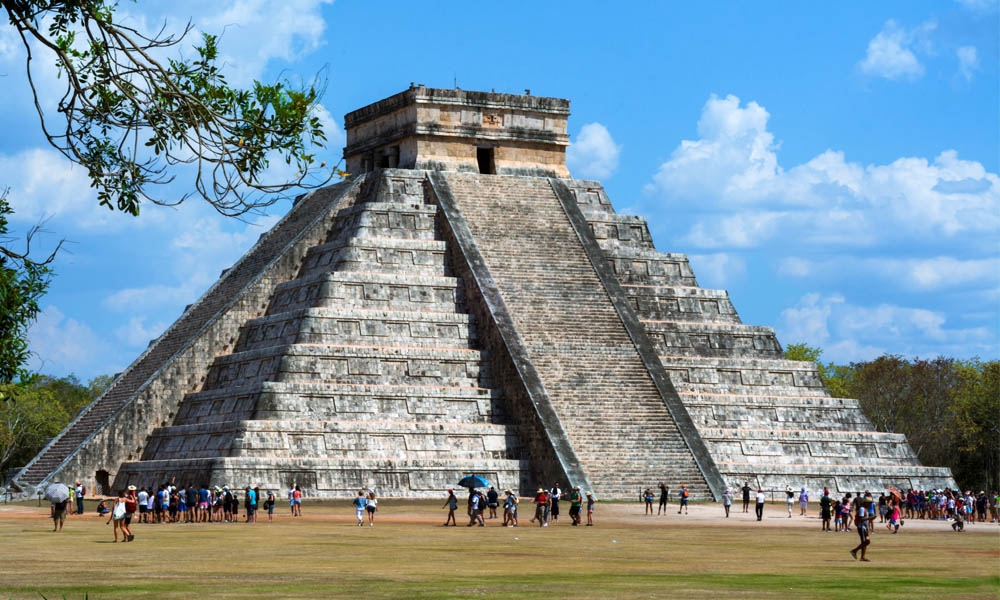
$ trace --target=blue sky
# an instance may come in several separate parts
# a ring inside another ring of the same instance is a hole
[[[417,84],[562,97],[571,100],[569,167],[576,177],[601,179],[618,211],[646,216],[659,250],[688,253],[701,286],[727,289],[745,323],[774,326],[783,345],[804,342],[824,349],[824,359],[844,363],[886,354],[1000,358],[1000,50],[997,0],[811,3],[771,2],[633,3],[623,8],[596,2],[417,3],[303,0],[214,2],[146,0],[121,6],[119,17],[142,28],[191,20],[200,30],[220,33],[231,82],[326,74],[328,88],[322,104],[331,140],[325,156],[340,159],[344,113]],[[10,26],[0,28],[0,184],[9,186],[19,232],[45,219],[46,243],[69,240],[54,266],[57,273],[31,336],[34,369],[57,376],[74,373],[82,379],[122,370],[291,206],[281,200],[266,214],[228,221],[193,199],[178,208],[147,207],[138,219],[100,209],[81,169],[71,167],[42,140],[24,77],[24,51]],[[60,88],[50,67],[41,93],[51,100]],[[187,191],[181,181],[161,193],[167,199]]]

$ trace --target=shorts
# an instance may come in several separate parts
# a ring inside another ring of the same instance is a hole
[[[856,527],[860,539],[862,543],[868,541],[868,527],[864,525],[860,525]]]
[[[207,510],[209,507],[209,503],[207,502],[200,502],[199,504],[199,508],[202,510]]]
[[[250,505],[246,507],[246,513],[248,516],[252,516],[256,511],[256,507],[254,505]]]
[[[374,506],[367,506],[366,509],[368,513],[373,513],[376,511],[376,507]]]
[[[140,505],[142,506],[139,506],[139,510],[140,514],[143,514],[148,513],[148,507],[144,505]]]
[[[579,515],[581,511],[581,506],[577,505],[572,505],[569,511],[569,515],[572,517],[575,517]]]

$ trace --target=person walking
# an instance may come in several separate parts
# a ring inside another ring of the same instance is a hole
[[[557,481],[549,491],[549,506],[546,518],[546,522],[557,522],[560,512],[560,507],[559,503],[562,497],[562,492]]]
[[[791,486],[787,486],[785,491],[786,495],[786,502],[787,506],[788,518],[792,518],[793,507],[795,500],[795,494]]]
[[[504,520],[503,525],[509,527],[518,527],[517,516],[517,512],[518,498],[512,489],[507,489],[505,492],[506,497],[504,503]]]
[[[86,494],[86,487],[82,485],[80,481],[76,481],[74,490],[76,501],[76,509],[79,514],[84,514],[84,498]]]
[[[68,507],[70,500],[67,498],[59,502],[52,502],[50,506],[50,515],[53,520],[54,527],[53,532],[57,532],[62,531],[64,523],[66,518]]]
[[[446,521],[442,526],[447,526],[450,524],[453,526],[457,526],[457,522],[455,518],[455,510],[457,510],[458,504],[457,498],[453,489],[449,489],[446,501],[442,507],[443,508],[447,507],[449,511]],[[359,526],[360,524],[360,513],[359,515]]]
[[[594,506],[596,502],[592,492],[589,490],[586,494],[587,500],[587,526],[594,526],[593,518]]]
[[[748,510],[750,502],[750,496],[752,489],[747,481],[741,489],[742,490],[743,510],[744,513],[748,513]]]
[[[131,529],[131,523],[134,515],[137,511],[138,507],[137,489],[135,485],[129,485],[125,497],[125,515],[121,525],[122,534],[126,536],[126,541],[130,542],[134,540],[134,535]]]
[[[489,510],[489,519],[497,519],[497,509],[499,505],[499,495],[495,488],[492,485],[486,495],[487,497],[487,506]]]
[[[665,515],[667,511],[667,507],[669,494],[669,487],[667,486],[661,481],[658,485],[660,492],[658,509],[657,510],[657,515],[663,514]]]
[[[125,498],[125,490],[120,490],[114,503],[108,523],[113,523],[114,542],[118,543],[118,534],[122,527],[126,513]],[[128,535],[123,532],[123,542],[128,542]]]
[[[870,544],[869,529],[870,523],[875,519],[875,513],[873,503],[870,494],[866,494],[864,499],[859,498],[856,504],[854,516],[854,523],[860,539],[860,544],[850,551],[853,558],[858,559],[858,550],[861,554],[860,561],[869,562],[869,560],[866,556],[868,548]]]
[[[807,516],[809,495],[805,486],[802,486],[798,497],[799,501],[800,512],[800,516]]]
[[[766,496],[762,488],[759,488],[756,495],[756,504],[755,508],[757,521],[761,521],[763,515],[764,505],[766,501]]]
[[[364,523],[367,500],[364,490],[359,490],[357,497],[353,501],[353,505],[355,509],[357,522],[357,527],[362,527]]]
[[[578,526],[582,520],[580,516],[582,505],[583,497],[579,486],[574,486],[569,499],[571,504],[569,513],[573,526]]]
[[[731,505],[733,500],[733,493],[731,489],[727,487],[724,492],[722,497],[723,499],[723,504],[726,518],[729,518]]]
[[[303,495],[301,489],[299,485],[295,485],[292,495],[293,509],[293,515],[298,517],[302,517],[302,501]]]
[[[268,523],[273,522],[273,518],[274,508],[276,501],[273,491],[268,490],[267,498],[264,505],[267,511],[268,515]]]
[[[678,513],[680,515],[682,510],[686,516],[688,513],[688,507],[689,497],[690,493],[686,485],[687,484],[682,484],[679,494],[680,502]]]
[[[549,502],[547,494],[543,488],[538,488],[534,501],[536,508],[534,518],[530,519],[533,524],[537,519],[540,527],[548,526],[545,520],[545,513]]]
[[[375,491],[373,489],[369,489],[369,491],[365,507],[368,517],[369,528],[374,526],[374,519],[378,504]]]
[[[833,504],[833,500],[829,493],[828,488],[824,487],[823,494],[820,499],[820,505],[822,525],[821,531],[831,532],[831,523]]]

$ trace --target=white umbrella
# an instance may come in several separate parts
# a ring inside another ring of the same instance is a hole
[[[65,484],[59,483],[53,483],[46,487],[44,494],[44,497],[51,502],[56,503],[60,503],[66,501],[69,497],[69,489]]]

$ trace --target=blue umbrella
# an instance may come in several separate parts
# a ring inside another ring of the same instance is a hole
[[[457,485],[468,488],[489,487],[490,483],[482,477],[477,475],[467,475],[459,481]]]

